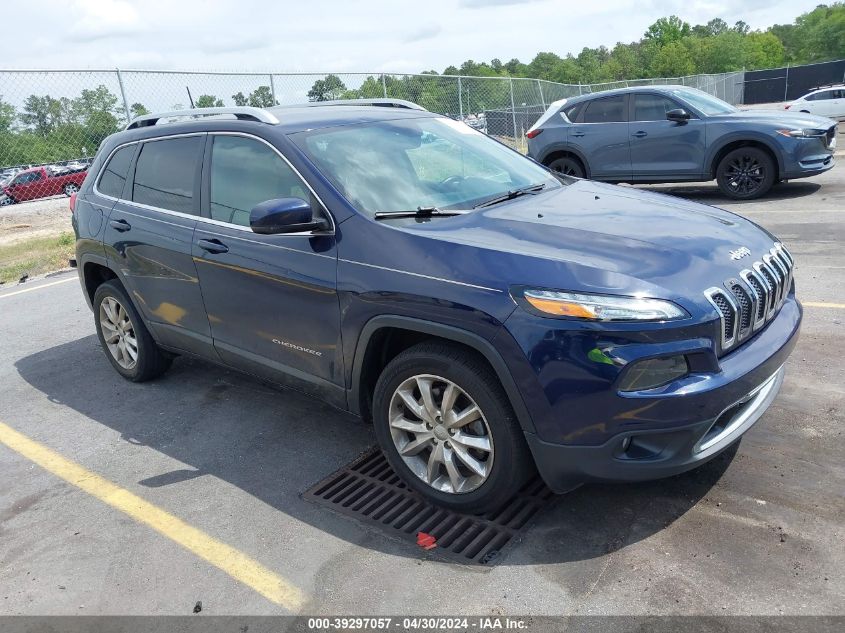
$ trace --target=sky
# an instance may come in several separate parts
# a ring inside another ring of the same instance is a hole
[[[7,69],[55,68],[78,69],[104,68],[298,72],[390,72],[409,73],[461,64],[464,60],[487,61],[497,56],[503,63],[515,57],[527,63],[540,51],[577,54],[584,46],[593,47],[637,40],[657,18],[675,14],[694,25],[719,16],[731,24],[741,19],[755,29],[791,22],[800,14],[813,9],[820,0],[693,0],[661,0],[577,2],[562,0],[432,0],[412,3],[399,0],[260,0],[145,0],[30,0],[3,3],[3,36],[0,40],[0,67]]]

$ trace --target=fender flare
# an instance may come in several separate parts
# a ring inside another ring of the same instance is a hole
[[[716,158],[726,146],[736,142],[746,142],[757,143],[765,147],[769,150],[774,157],[779,176],[783,173],[784,167],[784,159],[782,153],[779,148],[775,146],[767,136],[753,132],[744,131],[721,138],[718,144],[708,149],[704,165],[706,170],[705,175],[712,174],[715,178],[715,173],[718,166],[715,162]]]
[[[491,342],[476,334],[453,326],[415,318],[396,315],[380,315],[372,318],[365,324],[360,333],[353,357],[352,382],[347,398],[349,410],[357,415],[361,415],[359,399],[364,358],[371,338],[379,329],[390,328],[403,329],[430,335],[463,344],[482,355],[489,363],[505,391],[520,425],[524,432],[536,433],[533,422],[520,392],[506,363]]]

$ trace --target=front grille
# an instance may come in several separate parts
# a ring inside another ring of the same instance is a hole
[[[793,280],[794,260],[782,244],[776,242],[771,250],[759,261],[754,262],[752,268],[741,270],[738,279],[727,280],[722,287],[712,287],[705,291],[705,295],[720,314],[721,330],[721,352],[725,353],[748,339],[776,314],[789,294]]]

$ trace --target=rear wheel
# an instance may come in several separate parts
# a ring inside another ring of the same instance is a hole
[[[134,382],[143,382],[161,375],[170,366],[172,358],[159,349],[122,287],[116,281],[108,281],[99,286],[95,293],[93,302],[95,322],[99,339],[107,357],[117,372],[125,378]]]
[[[581,178],[585,177],[585,171],[583,166],[578,159],[570,156],[564,156],[551,161],[548,166],[551,170],[562,174]]]
[[[64,186],[63,190],[65,195],[69,197],[74,193],[77,193],[79,190],[79,186],[74,183],[69,183]]]
[[[484,512],[500,507],[516,493],[533,471],[533,464],[523,435],[508,400],[495,376],[485,364],[462,348],[441,343],[422,343],[402,352],[387,365],[377,383],[373,400],[375,432],[380,445],[394,469],[412,489],[438,504],[465,512]]]
[[[742,147],[731,151],[725,155],[719,163],[716,172],[717,183],[721,191],[730,198],[741,200],[757,198],[769,191],[776,179],[776,165],[767,152],[755,147]]]

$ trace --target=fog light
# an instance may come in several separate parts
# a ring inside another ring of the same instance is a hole
[[[636,391],[658,387],[684,376],[690,371],[685,356],[679,355],[670,357],[652,359],[636,362],[629,366],[619,385],[620,391]]]

